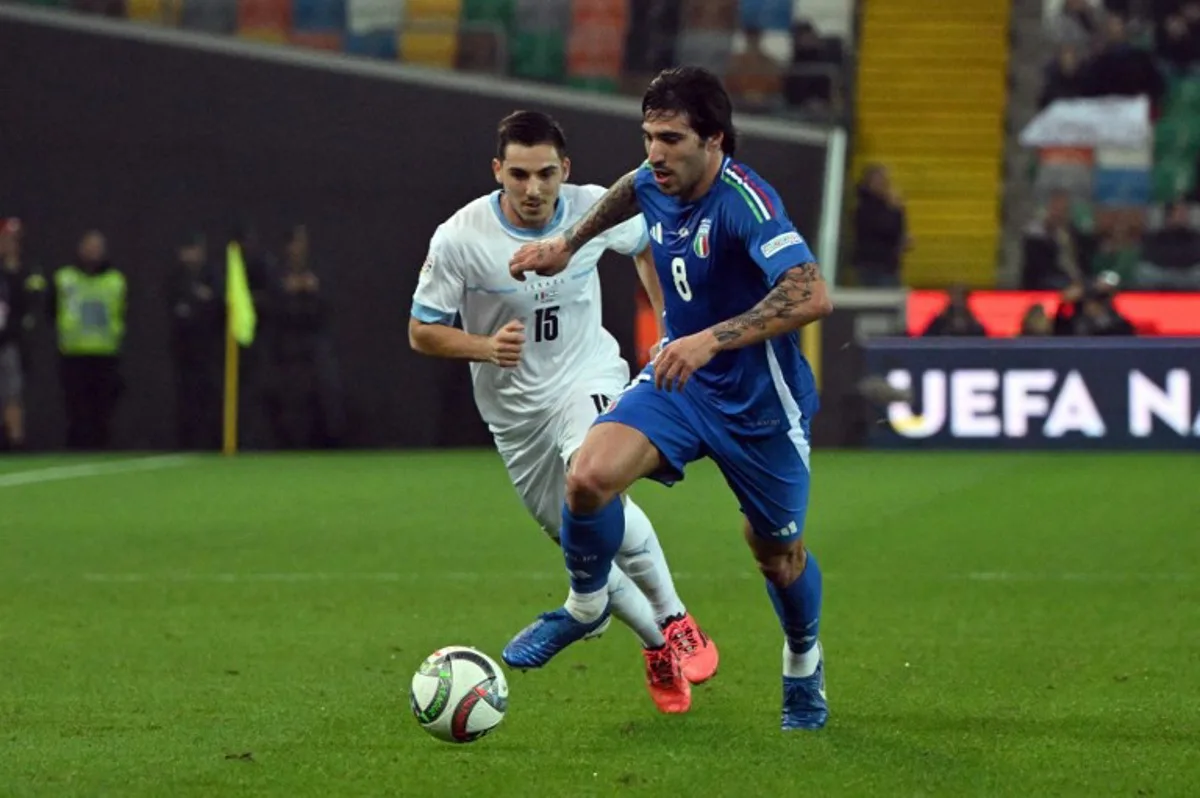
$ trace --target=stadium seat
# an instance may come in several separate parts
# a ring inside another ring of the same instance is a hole
[[[184,0],[181,16],[181,24],[184,28],[211,33],[230,34],[237,29],[238,7],[238,0]]]
[[[499,75],[505,75],[508,65],[502,61],[502,43],[506,37],[499,23],[492,23],[493,29],[488,29],[488,22],[464,24],[459,33],[459,40],[456,64],[456,69],[463,71]],[[475,24],[481,25],[478,29],[470,28]]]
[[[292,23],[294,31],[313,33],[341,33],[346,27],[346,9],[344,0],[294,0]]]
[[[532,33],[521,31],[512,36],[510,50],[511,66],[510,71],[513,77],[556,82],[563,78],[565,62],[566,41],[563,35],[555,33]]]
[[[289,40],[291,44],[302,47],[333,52],[339,52],[343,50],[343,36],[340,32],[334,31],[317,32],[313,31],[293,31]]]
[[[456,22],[460,19],[462,10],[462,0],[406,0],[404,15],[404,21],[448,20]]]
[[[1166,112],[1171,114],[1178,110],[1188,109],[1193,112],[1200,111],[1200,77],[1188,76],[1172,78],[1168,86],[1168,92],[1165,104]]]
[[[576,30],[584,26],[603,27],[615,27],[624,30],[628,23],[629,16],[627,3],[623,0],[572,0],[571,29]]]
[[[237,35],[242,38],[279,43],[286,42],[291,29],[292,5],[290,0],[238,0]]]
[[[617,79],[620,75],[624,56],[625,34],[624,27],[615,27],[606,23],[597,24],[585,23],[573,27],[568,40],[567,65],[567,74],[572,77]]]
[[[737,26],[738,0],[682,0],[681,20],[684,30],[733,31]]]
[[[1170,202],[1178,199],[1189,192],[1195,187],[1196,165],[1193,159],[1172,156],[1156,160],[1151,175],[1153,200],[1157,202]]]
[[[1181,112],[1175,112],[1159,120],[1154,127],[1155,141],[1155,155],[1159,158],[1175,155],[1195,154],[1200,151],[1200,118]]]
[[[401,23],[405,0],[344,0],[346,7],[346,31],[348,35],[360,36],[386,33],[394,38]],[[394,40],[389,47],[394,54],[395,48]]]
[[[377,30],[361,33],[348,33],[345,38],[343,51],[349,54],[389,60],[394,60],[398,57],[397,36],[393,30]]]
[[[755,28],[766,31],[786,31],[791,28],[793,12],[793,0],[740,0],[739,9],[739,17],[740,27],[744,29]]]
[[[179,24],[181,13],[181,3],[177,0],[126,0],[126,16],[133,21],[157,24],[175,25]]]
[[[404,63],[447,69],[454,69],[457,59],[458,37],[457,32],[453,27],[445,32],[410,30],[403,30],[400,36],[399,57]]]
[[[513,23],[514,29],[523,33],[553,33],[565,36],[570,28],[572,11],[571,0],[516,0]]]
[[[624,49],[624,69],[628,72],[643,74],[654,74],[677,63],[676,54],[676,44],[681,22],[680,8],[677,0],[633,0],[630,6],[630,15],[627,26],[627,38]]]
[[[496,23],[506,28],[512,25],[515,8],[515,0],[463,0],[461,18],[463,22],[472,23]]]

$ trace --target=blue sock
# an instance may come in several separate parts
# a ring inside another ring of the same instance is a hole
[[[808,551],[805,569],[797,579],[788,587],[781,589],[768,581],[767,589],[786,637],[789,649],[796,654],[804,654],[813,648],[817,640],[822,594],[822,576],[815,557]]]
[[[593,514],[574,514],[564,505],[561,544],[572,588],[578,593],[593,593],[606,588],[610,571],[625,534],[625,518],[623,506],[619,496]]]

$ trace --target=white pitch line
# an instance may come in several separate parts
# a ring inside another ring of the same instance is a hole
[[[70,479],[160,470],[181,465],[193,458],[187,455],[158,455],[125,460],[108,461],[62,466],[57,466],[0,474],[0,488],[15,487]]]

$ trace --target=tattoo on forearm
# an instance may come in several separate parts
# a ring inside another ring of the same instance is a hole
[[[808,323],[821,315],[808,305],[814,294],[814,284],[822,279],[817,264],[810,262],[789,270],[775,287],[756,305],[748,311],[716,326],[713,330],[716,339],[723,344],[738,340],[750,331],[767,331],[773,321],[785,319],[791,322]]]
[[[634,185],[635,172],[630,172],[615,182],[586,215],[568,230],[565,235],[568,248],[572,253],[577,251],[585,244],[599,234],[635,216],[639,210]]]

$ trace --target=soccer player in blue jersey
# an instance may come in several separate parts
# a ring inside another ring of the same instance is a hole
[[[701,68],[683,67],[663,71],[650,83],[642,102],[646,163],[616,182],[585,216],[563,235],[523,246],[509,262],[512,276],[557,274],[586,242],[622,221],[644,214],[665,299],[667,340],[654,360],[596,420],[571,465],[560,540],[574,590],[581,596],[596,595],[595,610],[586,617],[560,609],[543,614],[508,645],[515,653],[527,648],[545,657],[590,634],[609,617],[604,590],[625,526],[620,496],[638,478],[649,477],[669,485],[683,479],[685,465],[706,455],[717,463],[741,506],[745,534],[784,632],[782,728],[821,729],[828,719],[822,650],[817,638],[822,594],[821,570],[802,540],[809,495],[809,429],[819,403],[812,371],[800,352],[797,331],[833,311],[827,288],[809,247],[788,218],[777,193],[753,171],[733,158],[736,142],[729,98],[717,77]]]

